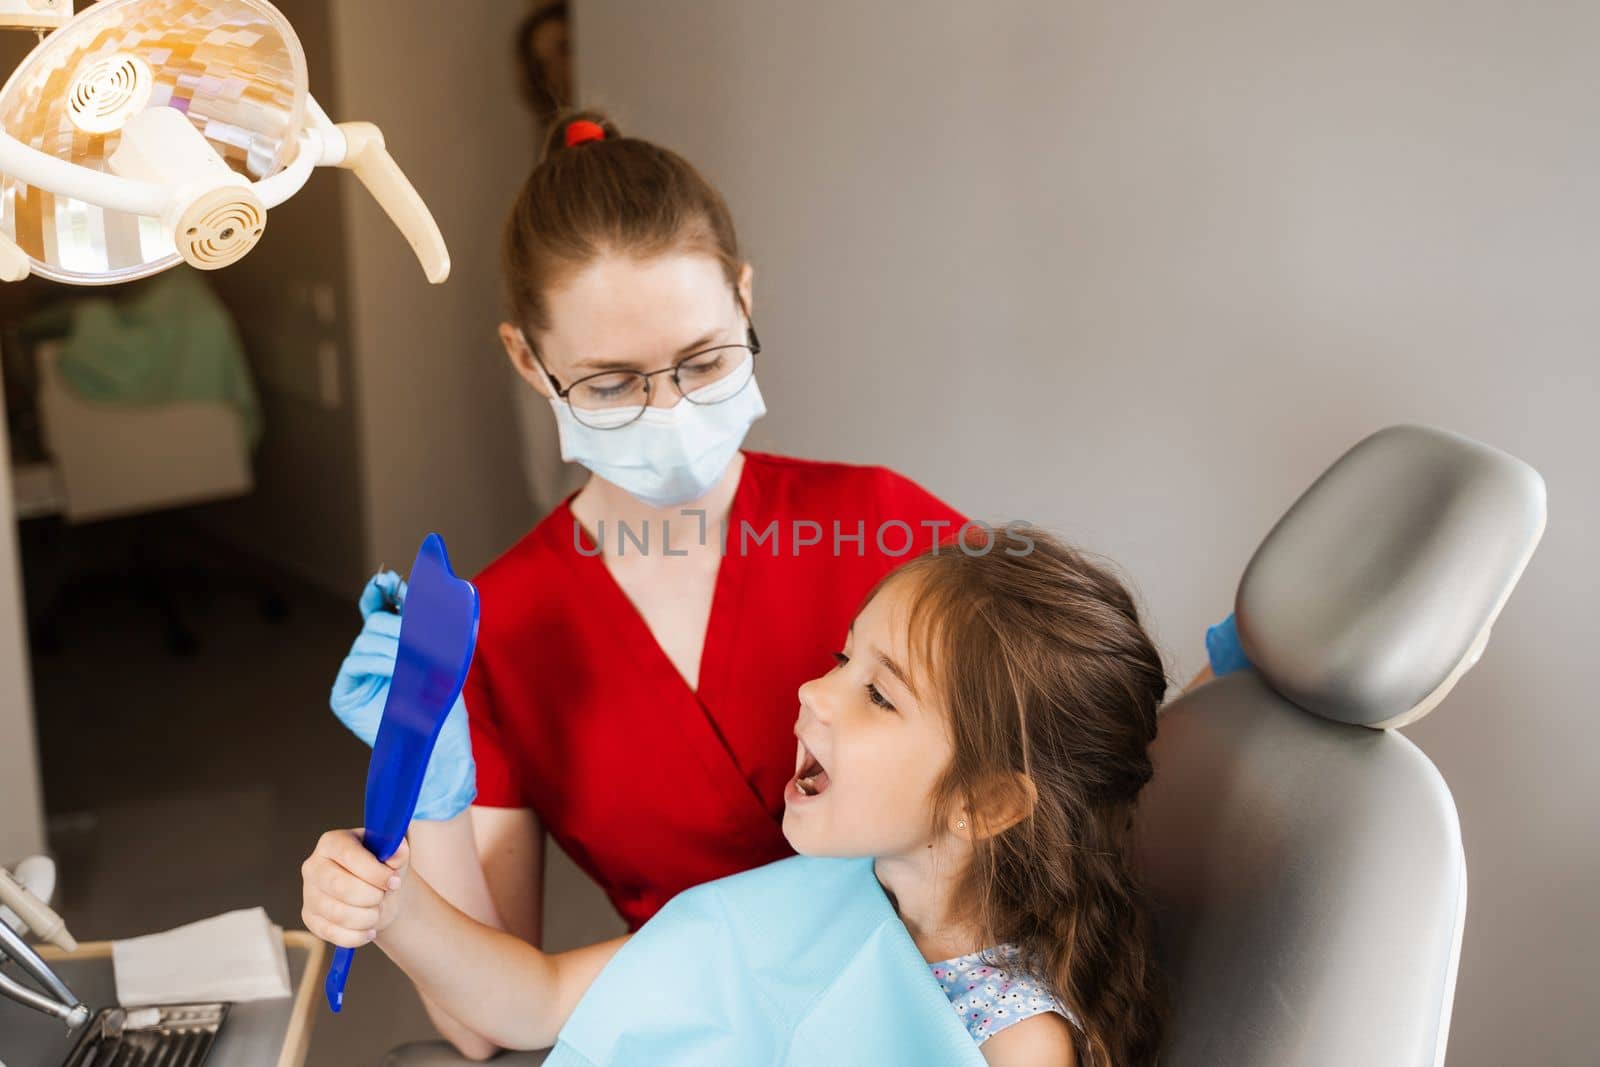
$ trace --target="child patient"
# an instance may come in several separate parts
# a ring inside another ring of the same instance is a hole
[[[1128,592],[1113,575],[1041,531],[1011,526],[1025,536],[1004,546],[974,540],[915,558],[884,579],[861,608],[830,671],[799,688],[796,771],[785,792],[784,834],[801,857],[722,880],[728,884],[841,862],[802,857],[863,857],[881,890],[985,1061],[998,1064],[1141,1065],[1156,1062],[1162,999],[1148,919],[1127,855],[1133,804],[1152,771],[1147,752],[1166,685],[1163,667]],[[405,846],[386,865],[365,852],[354,830],[326,833],[304,867],[304,922],[313,933],[339,946],[376,942],[443,1009],[507,1048],[550,1046],[628,937],[552,955],[467,917],[437,896],[408,866]],[[674,919],[671,904],[635,936]],[[690,981],[685,972],[660,976],[661,984]]]

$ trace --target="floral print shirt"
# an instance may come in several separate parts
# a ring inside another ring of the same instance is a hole
[[[973,1039],[980,1045],[990,1036],[1023,1019],[1049,1011],[1059,1013],[1076,1027],[1077,1019],[1054,995],[1046,984],[1011,966],[1016,962],[1017,952],[1015,946],[1003,944],[990,949],[931,964],[931,970]]]

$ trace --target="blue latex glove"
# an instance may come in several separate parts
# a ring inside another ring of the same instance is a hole
[[[1234,615],[1230,613],[1223,621],[1209,628],[1206,633],[1205,643],[1213,675],[1217,677],[1252,666],[1244,651],[1240,642]]]
[[[398,653],[401,616],[387,607],[402,608],[407,586],[397,573],[389,571],[374,575],[363,590],[358,603],[365,623],[338,672],[330,697],[330,707],[340,721],[369,747],[375,742]],[[425,775],[414,818],[445,821],[465,810],[476,796],[476,770],[472,755],[465,703],[458,697],[444,722]]]
[[[363,588],[358,604],[365,625],[339,670],[330,698],[330,707],[344,724],[370,747],[374,742],[397,656],[401,619],[398,611],[404,600],[405,583],[396,572],[389,571],[376,574]],[[387,605],[393,605],[394,611],[386,610]]]

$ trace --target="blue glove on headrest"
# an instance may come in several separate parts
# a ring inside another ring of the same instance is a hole
[[[1209,662],[1214,676],[1219,677],[1252,666],[1241,645],[1234,615],[1230,613],[1225,619],[1209,628],[1206,633],[1205,642]]]

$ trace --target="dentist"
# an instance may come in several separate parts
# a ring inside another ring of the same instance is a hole
[[[555,121],[544,154],[512,208],[503,243],[511,315],[499,334],[516,372],[553,406],[563,458],[589,469],[589,479],[476,578],[481,608],[480,639],[465,691],[441,734],[409,837],[412,861],[442,896],[474,918],[539,944],[546,832],[600,885],[632,930],[685,888],[786,857],[782,792],[797,759],[793,725],[798,685],[826,670],[863,596],[894,565],[956,533],[964,516],[902,476],[884,468],[811,461],[740,450],[748,427],[766,411],[756,372],[761,347],[752,319],[752,277],[723,199],[690,164],[670,150],[621,134],[604,115],[585,111]],[[388,573],[374,578],[360,599],[365,624],[333,688],[332,709],[371,745],[394,666],[403,584]],[[490,1041],[429,1003],[432,1021],[462,1054],[480,1060],[497,1051]],[[333,919],[329,897],[308,885],[303,918],[314,934]]]

